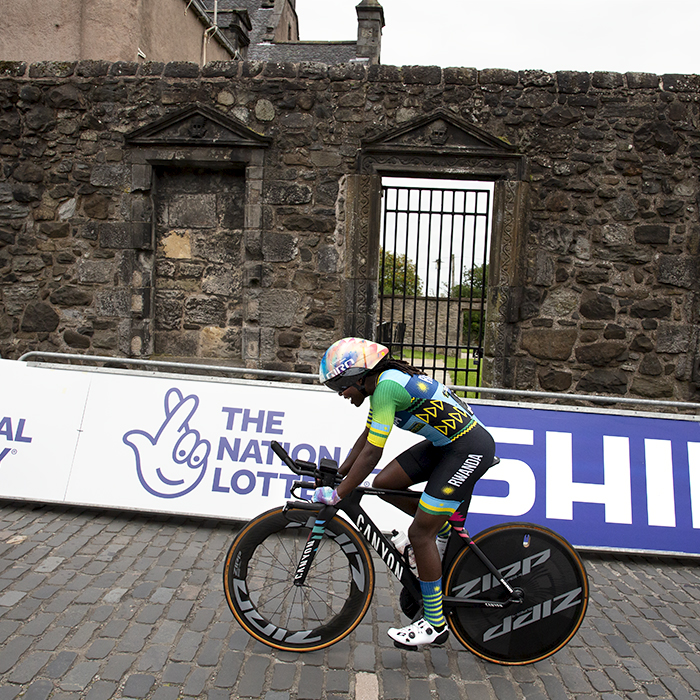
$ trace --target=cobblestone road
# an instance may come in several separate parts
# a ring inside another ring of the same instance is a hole
[[[328,650],[303,655],[275,652],[248,637],[233,620],[222,595],[221,563],[236,526],[225,523],[0,502],[0,700],[147,698],[151,700],[249,698],[272,700],[381,699],[558,700],[596,700],[665,698],[697,700],[700,695],[700,563],[621,556],[587,556],[585,560],[591,581],[592,597],[586,622],[570,645],[550,659],[525,667],[502,667],[482,662],[457,645],[410,654],[391,647],[385,629],[403,620],[398,608],[396,587],[377,562],[377,587],[371,611],[353,634]]]

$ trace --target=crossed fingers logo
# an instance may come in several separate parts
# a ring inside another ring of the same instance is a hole
[[[199,400],[194,394],[186,397],[177,389],[173,388],[166,393],[164,404],[165,418],[154,436],[142,430],[132,430],[123,435],[123,442],[134,450],[138,477],[142,485],[149,493],[162,498],[174,498],[182,496],[193,490],[201,481],[204,476],[211,447],[209,441],[202,439],[199,432],[190,426],[190,421],[198,408]]]

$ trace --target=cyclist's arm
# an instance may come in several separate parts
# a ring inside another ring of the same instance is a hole
[[[345,460],[339,468],[338,472],[341,476],[345,476],[348,473],[358,457],[367,441],[367,437],[369,433],[369,427],[366,427],[362,434],[359,437]]]
[[[366,441],[347,474],[337,489],[338,495],[342,498],[346,497],[370,475],[382,456],[383,448]]]
[[[348,457],[341,467],[341,475],[346,476],[338,488],[338,495],[342,497],[348,496],[352,490],[361,484],[372,472],[381,458],[386,440],[392,428],[396,411],[399,407],[403,408],[410,403],[410,397],[404,388],[399,384],[393,381],[379,382],[372,395],[370,409],[365,430],[356,443]]]

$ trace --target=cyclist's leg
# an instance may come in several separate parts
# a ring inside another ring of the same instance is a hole
[[[385,467],[375,478],[373,482],[373,487],[400,490],[404,490],[415,484],[427,481],[430,475],[430,468],[425,467],[431,462],[423,456],[432,444],[426,440],[417,444],[400,454]],[[415,515],[418,505],[418,498],[383,495],[382,499],[410,515]]]
[[[408,536],[414,551],[419,578],[425,581],[433,581],[441,576],[441,562],[436,543],[436,537],[438,532],[442,527],[451,513],[437,515],[429,514],[418,507],[413,521],[408,531]]]
[[[447,639],[446,625],[442,604],[442,567],[435,537],[447,520],[461,505],[463,501],[469,502],[475,483],[492,464],[495,448],[493,440],[486,430],[478,424],[469,435],[444,448],[431,448],[422,455],[423,459],[430,462],[434,466],[408,534],[415,553],[424,605],[424,619],[400,629],[393,628],[388,631],[396,645],[406,648],[415,648],[423,644],[442,643]]]
[[[383,468],[373,481],[373,487],[381,489],[387,489],[404,490],[413,485],[413,481],[402,468],[398,461],[395,459]],[[381,495],[380,498],[410,515],[414,515],[417,507],[417,499],[406,497],[387,495]]]
[[[442,501],[433,507],[433,499],[429,499],[428,508],[422,503],[426,495],[424,492],[408,532],[415,556],[423,601],[423,614],[422,618],[403,628],[393,628],[388,631],[389,635],[398,647],[414,649],[426,644],[440,644],[446,641],[448,633],[443,612],[442,597],[441,560],[436,543],[436,536],[459,503]],[[430,443],[421,443],[398,457],[406,472],[424,480],[428,477],[429,484],[436,466],[442,462],[449,451],[436,447]]]
[[[402,628],[392,628],[387,632],[396,645],[402,648],[414,649],[426,644],[443,644],[449,636],[443,611],[441,561],[435,540],[437,533],[447,520],[447,514],[430,514],[419,508],[409,529],[408,534],[414,550],[423,602],[423,613],[422,618]]]

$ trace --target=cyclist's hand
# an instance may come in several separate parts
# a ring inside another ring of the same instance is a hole
[[[322,503],[328,505],[336,505],[340,499],[336,490],[328,486],[316,488],[312,498],[313,503]]]

